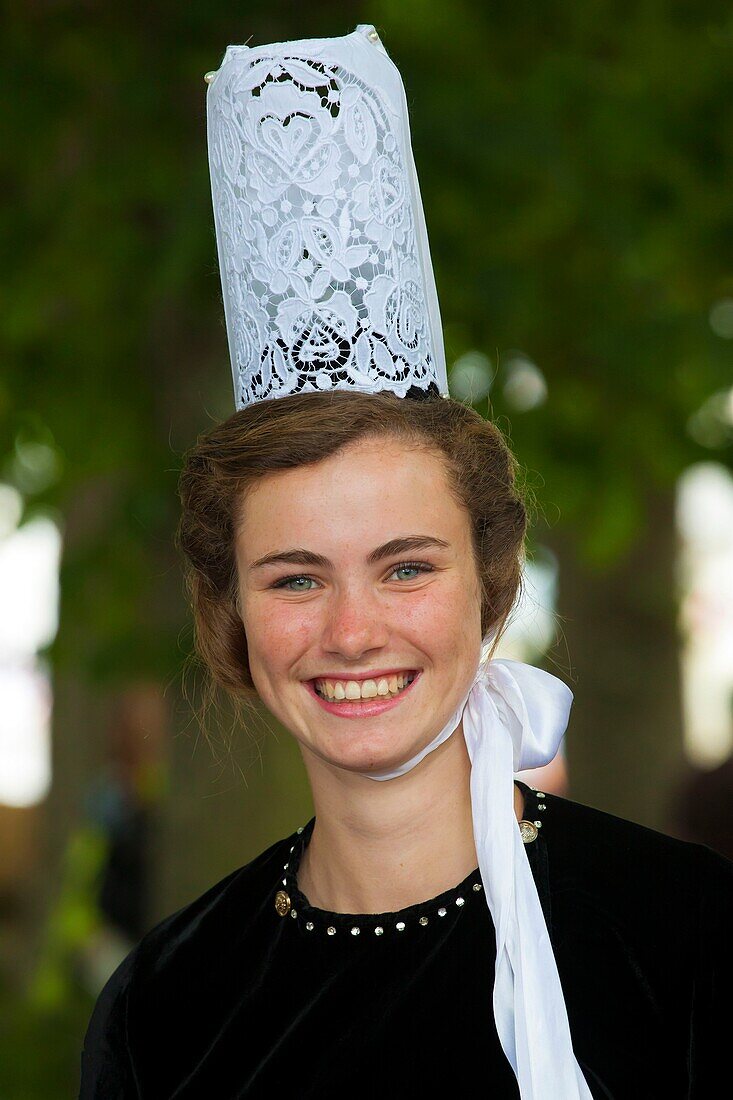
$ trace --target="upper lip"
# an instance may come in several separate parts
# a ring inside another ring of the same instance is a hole
[[[420,671],[419,669],[407,668],[403,667],[370,671],[363,673],[353,673],[349,674],[335,673],[328,673],[320,674],[312,678],[312,680],[337,680],[346,681],[353,680],[357,682],[362,682],[369,679],[377,679],[389,677],[394,675],[416,673]]]

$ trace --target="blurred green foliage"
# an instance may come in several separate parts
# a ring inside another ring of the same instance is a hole
[[[646,495],[671,485],[690,462],[711,456],[731,466],[731,428],[720,393],[732,385],[733,344],[709,323],[713,306],[733,296],[733,114],[733,10],[725,0],[547,0],[352,2],[189,3],[6,5],[3,20],[6,108],[3,112],[0,175],[5,202],[0,225],[4,254],[0,324],[0,477],[24,492],[27,516],[50,510],[67,534],[62,569],[63,627],[50,651],[56,668],[74,667],[96,682],[174,675],[188,646],[183,600],[160,606],[157,593],[171,578],[171,542],[177,515],[176,478],[182,452],[206,426],[232,412],[229,363],[220,301],[206,152],[204,72],[217,67],[227,45],[350,33],[358,22],[374,22],[404,78],[450,363],[471,351],[481,352],[492,388],[476,405],[507,430],[548,521],[568,527],[586,563],[602,569],[630,548],[646,521]],[[20,1006],[2,1037],[5,1093],[20,1100],[69,1094],[63,1035],[76,1037],[89,1005],[72,988],[67,1012]],[[523,408],[516,403],[517,356],[537,367],[547,398]]]
[[[98,880],[108,843],[102,831],[86,825],[70,836],[61,872],[60,889],[46,920],[39,954],[29,986],[19,995],[0,984],[0,1097],[15,1100],[51,1100],[56,1097],[72,1097],[78,1090],[81,1043],[94,1003],[93,991],[86,989],[79,970],[81,953],[90,936],[101,924],[97,906]]]
[[[93,1005],[93,998],[79,988],[72,988],[66,1000],[55,1008],[43,1008],[11,996],[0,988],[0,1020],[6,1021],[0,1033],[0,1095],[5,1100],[67,1100],[78,1095],[80,1064],[80,1035],[84,1034]]]
[[[733,120],[729,109],[733,53],[733,10],[724,3],[520,2],[428,4],[411,1],[378,5],[385,42],[401,66],[413,115],[413,134],[451,359],[471,344],[494,356],[498,369],[491,395],[494,413],[510,416],[512,437],[520,460],[541,476],[540,498],[574,531],[585,561],[605,567],[633,542],[644,519],[644,498],[652,488],[670,488],[683,468],[704,456],[731,463],[731,422],[696,439],[687,431],[690,418],[712,393],[732,385],[733,346],[710,328],[709,309],[733,292],[733,210],[729,182],[733,152]],[[549,385],[547,403],[518,414],[504,398],[502,363],[517,346],[540,367]]]
[[[67,611],[92,645],[85,658],[92,678],[124,678],[137,671],[169,675],[181,660],[178,633],[184,622],[149,615],[177,515],[175,484],[181,453],[208,424],[232,412],[228,359],[221,311],[206,154],[204,72],[217,66],[227,43],[349,33],[359,20],[375,22],[405,81],[450,362],[472,348],[487,354],[494,377],[489,399],[476,402],[508,431],[548,516],[574,530],[584,559],[602,567],[624,552],[643,525],[645,493],[672,484],[683,467],[711,451],[686,429],[698,409],[731,381],[732,347],[709,326],[710,307],[733,293],[731,176],[733,132],[730,110],[733,13],[725,2],[505,2],[403,0],[400,4],[321,4],[300,12],[291,4],[36,5],[5,10],[6,76],[14,94],[4,120],[5,263],[0,324],[0,476],[23,483],[22,446],[42,442],[52,456],[37,472],[26,510],[51,506],[65,525],[74,502],[93,495],[83,537],[66,545],[62,582]],[[547,387],[547,400],[523,411],[508,399],[515,351],[535,363]],[[714,456],[731,463],[730,423],[710,427]],[[61,635],[52,652],[58,668],[67,658]]]

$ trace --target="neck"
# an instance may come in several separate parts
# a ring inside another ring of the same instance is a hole
[[[302,749],[313,793],[316,823],[297,872],[298,885],[312,906],[333,912],[354,913],[392,912],[426,900],[456,886],[479,865],[473,835],[470,790],[470,761],[460,725],[450,738],[407,774],[388,781],[375,781],[331,766]],[[520,788],[514,785],[514,810],[518,821],[523,817],[524,801]]]

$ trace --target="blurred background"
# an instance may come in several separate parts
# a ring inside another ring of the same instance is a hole
[[[529,548],[526,591],[498,654],[531,661],[566,679],[576,693],[570,726],[557,761],[527,778],[536,786],[733,855],[733,11],[726,0],[590,0],[334,3],[134,2],[122,5],[37,0],[5,8],[0,231],[4,247],[0,338],[0,1098],[47,1100],[76,1096],[82,1038],[94,1000],[110,972],[148,928],[311,817],[310,797],[295,742],[267,715],[243,730],[223,706],[207,735],[196,722],[200,685],[185,664],[193,639],[173,537],[178,515],[177,476],[184,450],[234,409],[208,180],[204,72],[218,68],[226,46],[348,34],[359,22],[373,23],[403,76],[444,324],[452,392],[506,430],[539,506]]]

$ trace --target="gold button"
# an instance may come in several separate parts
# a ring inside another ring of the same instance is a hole
[[[280,916],[286,916],[291,908],[291,901],[289,895],[283,890],[278,890],[278,891],[275,897],[275,909]]]
[[[538,829],[534,823],[526,820],[520,820],[519,825],[520,831],[524,844],[530,843],[536,839],[538,835]]]

